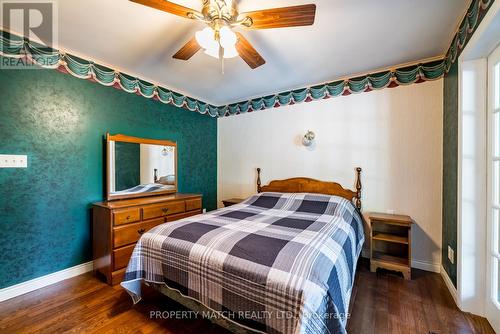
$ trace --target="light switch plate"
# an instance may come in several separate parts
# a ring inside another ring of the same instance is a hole
[[[0,154],[0,168],[27,168],[27,165],[28,159],[27,155],[4,155]]]
[[[450,247],[452,246],[448,246],[448,258],[451,263],[454,264],[454,250]]]

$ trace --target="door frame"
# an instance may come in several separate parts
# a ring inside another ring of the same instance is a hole
[[[485,308],[485,315],[494,329],[498,332],[500,331],[500,304],[498,300],[498,296],[494,296],[494,291],[492,279],[493,277],[493,270],[496,261],[496,266],[500,266],[500,259],[497,259],[492,255],[494,243],[499,243],[498,236],[500,231],[493,230],[493,195],[492,188],[493,178],[494,138],[493,140],[494,132],[493,126],[494,122],[493,116],[495,108],[494,101],[496,88],[500,89],[500,87],[496,87],[494,83],[495,75],[495,65],[500,64],[500,43],[493,52],[488,56],[488,87],[487,120],[488,128],[487,133],[488,139],[487,152],[487,200],[487,239],[486,268],[486,285]],[[497,288],[500,284],[496,283]],[[497,276],[499,270],[497,268]]]
[[[491,244],[487,236],[491,236],[485,223],[490,215],[487,202],[489,196],[486,192],[489,187],[488,180],[489,157],[486,145],[488,138],[488,128],[489,124],[487,120],[489,109],[487,98],[487,76],[488,70],[487,59],[500,42],[500,1],[495,1],[458,59],[459,74],[459,120],[458,155],[457,230],[457,304],[461,310],[488,317],[493,328],[500,334],[500,328],[496,320],[487,309],[487,297],[491,296],[491,291],[486,287],[489,265],[485,262],[490,260],[490,248]],[[477,217],[471,218],[462,214],[465,206],[469,204],[464,201],[464,192],[468,192],[468,189],[463,189],[463,173],[464,169],[462,152],[464,147],[464,140],[462,131],[463,121],[462,91],[464,76],[461,70],[474,62],[478,65],[474,69],[483,73],[475,78],[481,78],[479,85],[484,85],[482,93],[480,88],[475,90],[478,95],[474,97],[478,103],[475,108],[478,121],[483,123],[474,129],[484,129],[483,131],[477,132],[472,136],[477,143],[485,142],[484,148],[478,152],[476,167],[485,164],[480,173],[475,173],[475,185],[482,190],[482,195],[476,197],[475,208],[483,210],[483,219]],[[477,275],[472,279],[468,271],[471,267],[466,264],[475,262],[475,269],[480,270],[482,275]],[[482,203],[476,200],[482,196],[486,200]],[[471,226],[478,233],[469,233]],[[472,243],[474,252],[470,253]],[[446,248],[449,245],[441,245]]]

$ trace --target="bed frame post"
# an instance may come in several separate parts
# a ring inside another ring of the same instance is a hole
[[[361,173],[362,169],[359,167],[357,167],[356,170],[356,199],[355,204],[358,209],[361,210],[361,191],[362,187],[361,180]]]
[[[257,168],[257,192],[260,193],[261,193],[261,180],[260,176],[261,168]]]

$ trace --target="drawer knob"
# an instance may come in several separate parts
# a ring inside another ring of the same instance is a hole
[[[126,217],[126,220],[130,220],[131,216],[130,215]]]
[[[139,233],[137,234],[143,235],[141,234],[145,233],[145,229],[143,228],[141,230],[140,228],[137,232]]]
[[[163,213],[166,214],[168,212],[168,208],[162,208]]]

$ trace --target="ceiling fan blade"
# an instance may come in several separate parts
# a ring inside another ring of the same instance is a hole
[[[201,49],[201,46],[197,42],[195,37],[194,37],[186,43],[174,56],[173,54],[173,58],[183,60],[187,60],[189,59]]]
[[[196,13],[198,12],[190,8],[179,5],[169,1],[163,0],[131,0],[129,1],[160,10],[166,12],[186,18],[191,18],[187,13]]]
[[[249,12],[240,14],[240,18],[250,17],[253,23],[248,29],[266,29],[313,25],[315,20],[316,6],[315,4],[309,4],[307,5],[303,5],[270,9]]]
[[[265,60],[261,56],[255,49],[242,34],[237,32],[238,40],[235,47],[238,52],[239,56],[253,69],[254,69],[265,64]]]

